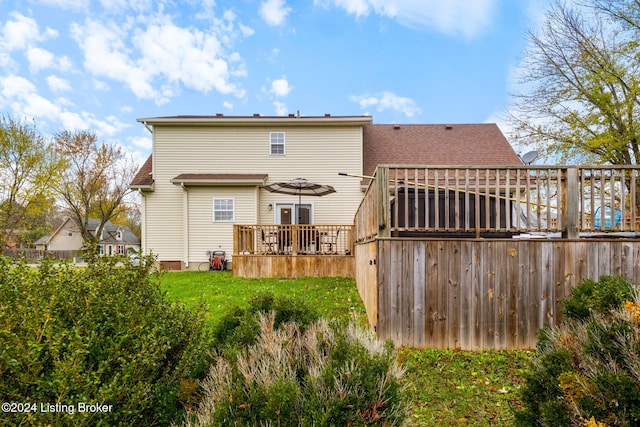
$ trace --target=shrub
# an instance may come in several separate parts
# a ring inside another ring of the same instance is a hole
[[[525,383],[521,389],[522,408],[516,412],[517,426],[562,426],[591,425],[630,426],[640,424],[640,305],[635,287],[619,278],[602,277],[599,282],[585,281],[576,287],[569,298],[571,314],[567,315],[562,325],[554,328],[547,327],[542,330],[539,338],[536,357],[525,375]],[[605,295],[604,289],[609,289],[610,295]],[[624,300],[629,296],[633,301]]]
[[[134,265],[126,258],[99,257],[86,252],[87,268],[79,268],[66,264],[56,264],[46,261],[38,268],[32,268],[22,263],[0,257],[0,378],[0,394],[4,401],[65,404],[77,413],[36,411],[29,414],[4,414],[10,423],[30,425],[165,425],[182,417],[180,398],[190,400],[187,384],[203,376],[210,360],[206,355],[206,339],[203,329],[204,314],[167,301],[160,289],[158,276],[149,273],[155,258],[143,257],[138,265]],[[110,412],[95,414],[78,412],[80,403],[112,405]]]
[[[316,310],[300,299],[281,296],[277,297],[270,293],[263,293],[252,298],[247,308],[234,307],[225,314],[215,326],[213,332],[214,346],[219,349],[235,351],[254,343],[260,331],[259,322],[259,315],[274,312],[274,324],[277,329],[284,323],[295,322],[303,330],[310,324],[320,318]]]
[[[569,297],[563,300],[564,313],[567,318],[574,319],[585,320],[592,314],[604,314],[622,307],[625,301],[633,300],[636,294],[635,288],[621,276],[602,276],[597,282],[589,279],[585,279],[577,286],[572,289]]]
[[[345,327],[331,327],[324,319],[310,324],[303,330],[297,323],[283,323],[276,329],[275,313],[259,314],[259,332],[254,343],[234,358],[220,357],[203,383],[203,399],[195,415],[185,419],[185,426],[243,426],[266,425],[311,426],[349,425],[353,426],[376,425],[400,425],[407,416],[404,393],[399,381],[404,372],[396,362],[392,345],[378,342],[374,336],[353,324]]]

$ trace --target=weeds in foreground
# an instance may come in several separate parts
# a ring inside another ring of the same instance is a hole
[[[220,357],[203,383],[203,399],[195,415],[185,420],[185,426],[244,426],[267,425],[308,426],[340,425],[359,426],[400,426],[408,414],[401,381],[403,370],[396,362],[393,346],[378,341],[371,333],[352,323],[345,327],[333,327],[325,320],[321,319],[310,324],[303,330],[295,323],[287,323],[275,328],[275,313],[259,313],[259,332],[255,343],[231,358]]]

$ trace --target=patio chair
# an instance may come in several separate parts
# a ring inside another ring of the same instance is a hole
[[[328,250],[323,252],[325,253],[332,254],[336,254],[337,252],[337,246],[340,229],[338,227],[335,234],[329,233],[323,235],[324,238],[322,242],[324,246],[328,246]]]
[[[276,239],[276,235],[273,233],[269,233],[267,236],[265,232],[262,228],[261,232],[262,244],[263,249],[267,247],[267,250],[262,252],[271,253],[275,253],[275,248],[277,243]]]

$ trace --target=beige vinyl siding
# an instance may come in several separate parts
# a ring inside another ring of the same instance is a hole
[[[182,173],[268,173],[268,183],[301,177],[312,181],[335,186],[337,193],[322,197],[303,197],[302,203],[313,202],[315,222],[321,224],[351,224],[362,196],[359,179],[339,176],[338,172],[362,173],[362,126],[279,126],[251,127],[217,126],[176,126],[155,124],[153,139],[153,164],[154,190],[145,197],[146,225],[145,243],[147,250],[151,249],[162,260],[184,260],[183,188],[171,183],[171,179]],[[297,197],[271,193],[251,187],[253,203],[258,204],[258,209],[253,209],[250,217],[239,216],[240,209],[236,208],[236,223],[274,223],[275,204],[285,202],[297,202]],[[207,204],[209,212],[188,213],[190,219],[199,219],[189,224],[189,240],[200,241],[199,226],[206,236],[212,221],[212,197]],[[285,155],[271,156],[269,132],[285,132]],[[202,241],[196,244],[190,244],[189,253],[198,256],[208,249],[209,242]],[[196,197],[206,191],[215,192],[215,187],[202,187],[192,194]],[[246,199],[236,197],[236,204]],[[267,208],[270,203],[274,206],[272,211]],[[227,242],[232,243],[231,234]]]
[[[256,187],[248,186],[214,186],[210,187],[192,187],[188,189],[189,205],[189,259],[191,263],[197,263],[207,261],[206,250],[222,250],[226,252],[226,256],[230,260],[233,250],[233,223],[253,223],[257,222],[256,207]],[[232,198],[234,202],[235,222],[213,222],[213,202],[214,198]]]
[[[158,256],[159,260],[182,260],[183,256],[183,189],[168,182],[168,185],[157,185],[155,191],[147,195],[144,200],[146,214],[145,229],[146,233],[145,240],[145,252],[149,253],[151,251]]]
[[[48,245],[48,250],[79,250],[83,244],[83,239],[80,230],[71,219],[67,219],[57,232],[51,239]],[[72,236],[69,236],[69,232],[71,232]]]

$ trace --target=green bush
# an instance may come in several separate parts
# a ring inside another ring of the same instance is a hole
[[[567,318],[574,319],[585,320],[592,314],[604,314],[622,307],[625,301],[629,301],[635,299],[636,291],[632,284],[628,282],[621,276],[602,276],[597,282],[589,279],[585,279],[577,286],[572,289],[569,297],[563,300],[564,313]]]
[[[635,287],[618,277],[601,277],[597,283],[586,279],[572,291],[564,323],[556,328],[547,327],[542,330],[538,341],[537,354],[525,375],[525,381],[520,393],[522,407],[516,411],[516,421],[518,426],[569,426],[584,425],[589,420],[613,426],[640,425],[640,319],[640,304]]]
[[[284,323],[276,328],[275,313],[259,314],[259,331],[254,343],[233,358],[220,357],[212,367],[208,376],[203,383],[203,399],[195,414],[185,420],[185,426],[252,426],[263,425],[302,426],[367,426],[371,425],[390,426],[401,425],[407,414],[404,391],[400,384],[403,371],[397,363],[392,345],[378,342],[372,334],[352,324],[341,327],[331,327],[324,319],[310,324],[303,330],[297,323]]]
[[[274,312],[276,329],[286,322],[295,322],[303,329],[313,322],[319,319],[319,313],[299,298],[277,297],[270,293],[263,293],[252,298],[246,308],[235,307],[228,311],[213,328],[214,346],[219,349],[235,351],[254,343],[260,331],[259,324],[259,315]]]
[[[142,258],[139,265],[134,265],[126,258],[99,257],[87,252],[85,259],[88,265],[85,269],[46,261],[37,269],[6,258],[0,258],[0,394],[5,402],[26,402],[68,405],[63,412],[43,412],[40,407],[28,414],[3,414],[8,424],[69,426],[96,425],[140,425],[167,424],[181,418],[183,413],[181,401],[190,402],[189,386],[204,376],[208,363],[206,335],[203,331],[204,314],[167,301],[160,289],[158,276],[150,273],[154,260],[152,256]],[[80,411],[80,403],[111,405],[108,412],[96,414]]]

